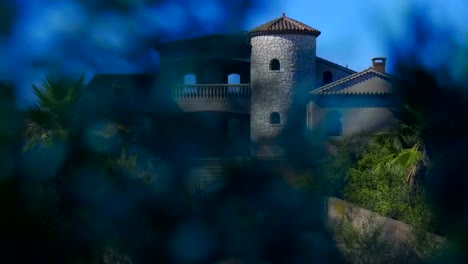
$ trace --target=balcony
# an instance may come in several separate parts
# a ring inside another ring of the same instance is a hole
[[[193,85],[177,85],[172,88],[172,97],[173,99],[183,111],[189,112],[200,111],[218,111],[239,113],[243,113],[247,114],[250,113],[250,94],[251,96],[250,84],[197,84]]]
[[[218,99],[237,98],[250,98],[250,84],[197,84],[195,85],[177,85],[173,88],[172,95],[173,99],[202,98],[214,98]]]

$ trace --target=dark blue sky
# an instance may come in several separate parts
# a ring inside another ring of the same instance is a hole
[[[402,42],[409,41],[408,34],[410,35],[408,21],[408,17],[412,9],[416,9],[435,26],[445,26],[453,28],[457,33],[466,36],[468,32],[468,25],[466,15],[468,11],[468,0],[385,0],[381,1],[371,0],[329,0],[323,1],[293,0],[291,1],[280,1],[288,4],[279,5],[268,12],[256,14],[252,24],[259,23],[284,12],[291,17],[319,29],[322,33],[319,37],[317,47],[317,55],[343,65],[347,64],[354,70],[360,71],[370,66],[372,57],[381,56],[391,56],[388,46],[389,40],[394,39]],[[389,58],[390,64],[393,59]]]
[[[416,1],[378,1],[366,0],[344,1],[339,0],[313,1],[307,0],[275,1],[257,0],[253,6],[243,6],[244,1],[207,0],[202,1],[180,0],[155,1],[133,0],[111,0],[105,1],[83,0],[14,0],[16,12],[10,24],[11,32],[6,36],[0,36],[0,54],[3,59],[0,62],[0,77],[13,79],[21,89],[20,98],[22,103],[31,101],[30,83],[39,81],[45,72],[54,72],[79,74],[85,71],[90,79],[93,73],[112,72],[132,72],[151,71],[156,68],[157,55],[151,48],[160,38],[180,38],[211,33],[247,30],[280,16],[284,11],[288,16],[321,30],[323,34],[318,38],[317,55],[355,70],[362,70],[370,66],[370,58],[377,56],[391,56],[387,44],[389,39],[405,40],[411,32],[407,32],[407,17],[414,3],[425,3],[418,9],[435,24],[452,28],[461,39],[465,41],[468,30],[463,18],[468,10],[468,5],[465,0],[438,1],[434,0]]]

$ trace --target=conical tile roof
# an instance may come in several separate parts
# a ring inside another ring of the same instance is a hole
[[[290,18],[286,17],[284,13],[283,13],[282,17],[278,18],[259,26],[255,28],[249,32],[249,36],[269,35],[284,34],[292,34],[311,35],[317,37],[322,33],[318,30],[305,24]]]

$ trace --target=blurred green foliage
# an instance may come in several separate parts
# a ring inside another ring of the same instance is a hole
[[[370,144],[366,151],[355,167],[350,169],[346,177],[346,185],[344,188],[344,198],[348,201],[388,217],[399,220],[417,227],[422,228],[427,230],[434,218],[434,213],[426,202],[424,190],[420,186],[413,188],[408,184],[404,173],[401,173],[400,169],[387,168],[376,171],[375,168],[383,162],[389,162],[386,158],[390,155],[394,155],[388,145],[374,144]],[[431,228],[427,231],[434,231]]]
[[[338,142],[332,155],[326,157],[312,174],[309,164],[253,161],[241,167],[233,167],[224,185],[208,199],[195,202],[187,198],[187,177],[192,169],[177,154],[183,155],[184,148],[165,137],[181,138],[184,126],[170,113],[150,115],[156,128],[145,136],[138,120],[147,113],[117,114],[119,95],[101,96],[95,104],[83,99],[85,85],[84,80],[58,76],[44,80],[43,86],[33,88],[38,100],[35,106],[25,111],[16,108],[15,87],[2,85],[0,93],[0,235],[0,256],[1,260],[12,259],[19,263],[168,263],[215,263],[229,260],[250,263],[336,263],[344,262],[323,222],[323,198],[317,188],[377,212],[405,221],[422,229],[434,230],[432,225],[441,216],[443,229],[457,246],[445,257],[455,263],[467,259],[466,178],[462,176],[467,163],[465,151],[468,147],[466,133],[467,100],[466,83],[453,81],[450,76],[455,65],[447,65],[434,72],[407,54],[395,54],[401,63],[397,68],[401,99],[418,115],[401,121],[408,126],[395,135],[382,135],[371,142],[365,134]],[[86,1],[87,6],[99,8],[99,13],[111,9],[129,11],[137,1],[109,1],[96,5],[96,1]],[[228,6],[236,10],[227,9],[234,16],[225,17],[229,28],[241,18],[250,5],[250,0]],[[0,34],[8,33],[11,28],[12,14],[10,7],[1,3]],[[362,240],[352,232],[345,232],[353,245],[379,252],[370,240]],[[292,160],[304,161],[306,154],[300,151],[292,151]],[[431,26],[415,23],[415,27],[429,36]],[[415,47],[409,47],[410,53],[419,53],[423,44],[415,40]],[[152,159],[165,151],[173,153],[162,159]],[[466,60],[446,56],[449,62]],[[151,140],[159,136],[164,139],[156,144]],[[432,203],[441,209],[441,213],[433,210]],[[202,125],[192,120],[190,126]]]
[[[405,222],[423,230],[440,232],[438,225],[440,212],[436,208],[432,200],[427,198],[427,190],[425,186],[425,177],[430,165],[421,135],[422,124],[421,113],[412,110],[407,105],[397,111],[396,115],[400,120],[399,128],[394,131],[384,132],[373,134],[356,134],[336,141],[332,146],[332,152],[325,157],[321,164],[322,176],[322,185],[329,195],[336,196],[385,216]]]
[[[33,86],[37,99],[36,105],[22,112],[25,128],[18,127],[8,140],[13,143],[8,153],[17,153],[17,166],[12,168],[10,176],[1,185],[6,218],[2,218],[0,227],[3,234],[1,256],[14,257],[20,262],[73,263],[151,263],[158,262],[209,263],[233,260],[257,263],[264,261],[271,263],[301,263],[325,259],[336,264],[343,261],[326,229],[321,213],[324,209],[322,197],[304,190],[310,181],[302,167],[287,162],[265,161],[252,161],[229,165],[229,174],[224,183],[214,192],[210,192],[209,199],[200,199],[190,189],[192,167],[182,158],[157,158],[157,148],[153,149],[145,145],[149,142],[141,139],[141,123],[133,121],[141,117],[139,113],[115,114],[109,109],[95,113],[85,99],[88,92],[82,78],[54,79],[46,78],[41,87]],[[174,132],[174,138],[180,133],[178,123],[159,123],[156,115],[152,122]],[[30,253],[15,257],[13,252],[21,247]],[[10,103],[11,111],[21,113]]]

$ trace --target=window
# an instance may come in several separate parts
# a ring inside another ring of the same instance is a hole
[[[280,69],[280,63],[278,59],[272,59],[270,62],[270,70],[275,71],[281,70]]]
[[[184,84],[187,85],[195,85],[197,82],[197,78],[195,74],[185,74],[184,77]]]
[[[228,84],[240,84],[240,75],[235,73],[233,73],[228,75]]]
[[[228,75],[228,84],[240,84],[240,75],[238,74],[233,73]],[[229,86],[228,89],[228,93],[238,93],[240,91],[240,87],[238,86]]]
[[[326,84],[331,83],[333,78],[332,73],[331,71],[325,71],[323,74],[323,84]]]
[[[328,136],[341,136],[342,134],[342,114],[337,111],[333,111],[329,113],[328,113],[326,117],[326,132]]]
[[[190,85],[196,85],[197,81],[196,79],[197,79],[195,74],[185,74],[184,77],[184,85],[183,90],[185,94],[192,94],[196,93],[196,87]]]
[[[280,124],[281,122],[280,118],[280,114],[277,112],[272,112],[270,115],[270,124]]]

